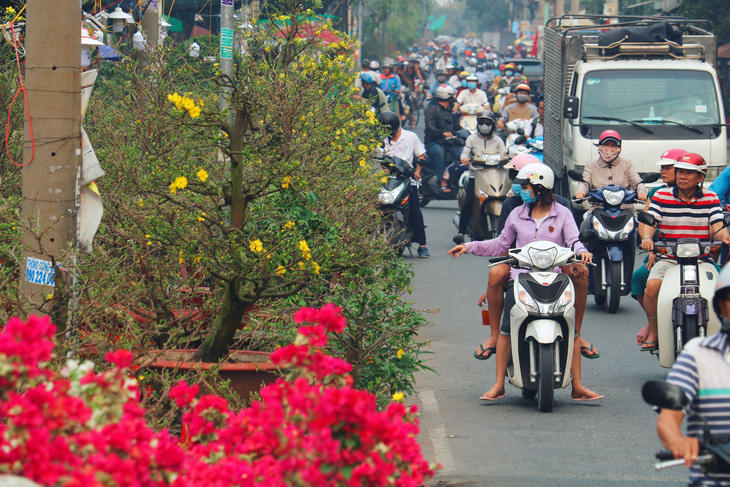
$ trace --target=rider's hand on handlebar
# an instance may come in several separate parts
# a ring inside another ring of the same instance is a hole
[[[691,467],[694,461],[699,455],[699,439],[695,437],[683,437],[678,439],[670,444],[670,449],[676,459],[684,459],[686,468]]]
[[[453,134],[450,132],[444,132],[443,135],[446,138],[453,138]]]
[[[642,201],[646,201],[648,196],[647,194],[642,192],[643,193],[637,193],[637,198]]]
[[[588,252],[583,252],[578,254],[581,259],[581,263],[585,264],[588,263],[592,263],[592,257],[593,257],[592,253]]]
[[[467,165],[469,164],[469,162],[467,158],[462,157],[460,160],[462,164]]]
[[[641,244],[641,249],[646,250],[653,250],[654,248],[654,243],[652,239],[648,238],[643,238]]]
[[[459,244],[448,251],[447,253],[454,258],[458,257],[466,253],[466,246],[463,244]]]
[[[579,191],[575,193],[575,198],[578,199],[582,199],[586,197],[586,193],[584,192]]]

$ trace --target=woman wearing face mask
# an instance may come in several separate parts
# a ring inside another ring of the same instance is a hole
[[[465,190],[465,198],[460,215],[459,226],[459,233],[453,238],[456,243],[463,242],[467,227],[473,211],[475,178],[476,169],[470,163],[470,156],[474,154],[491,154],[500,153],[503,157],[506,153],[505,145],[501,138],[495,135],[496,120],[492,112],[488,111],[482,111],[477,114],[477,131],[469,136],[465,142],[460,159],[462,164],[466,165],[470,164],[468,181]]]
[[[552,194],[555,179],[552,171],[546,164],[528,164],[522,168],[514,182],[521,185],[520,194],[524,204],[509,214],[504,230],[496,239],[459,244],[448,252],[454,258],[467,253],[482,256],[496,256],[506,252],[514,240],[518,249],[533,241],[549,241],[565,247],[574,247],[582,262],[562,267],[561,271],[581,280],[587,279],[588,269],[584,264],[592,261],[592,256],[578,240],[578,231],[570,211],[556,202]],[[502,322],[500,335],[497,341],[496,362],[496,383],[479,399],[493,401],[503,398],[505,394],[505,378],[507,366],[511,357],[509,315],[505,313]],[[571,370],[573,377],[571,394],[573,401],[588,401],[603,398],[598,394],[581,385],[581,354],[575,353],[573,359]],[[576,292],[576,334],[580,333],[579,315],[582,318],[586,302],[586,294]],[[514,294],[509,287],[505,296],[505,309],[510,309],[514,304]],[[517,274],[525,271],[512,268],[510,272],[513,281]],[[580,348],[580,336],[575,336],[576,348]]]

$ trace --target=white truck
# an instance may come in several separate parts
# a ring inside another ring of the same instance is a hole
[[[577,183],[567,178],[567,169],[582,170],[587,163],[598,158],[596,143],[600,134],[607,129],[617,130],[622,138],[622,157],[630,159],[640,174],[657,171],[656,161],[666,149],[680,148],[703,155],[709,166],[707,181],[713,180],[727,165],[727,135],[724,109],[716,69],[717,39],[709,30],[711,23],[674,17],[623,17],[619,19],[603,16],[566,16],[549,20],[544,31],[544,121],[545,143],[544,159],[560,179],[560,194],[574,194]]]

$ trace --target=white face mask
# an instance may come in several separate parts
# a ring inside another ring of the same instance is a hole
[[[520,103],[525,103],[529,100],[529,96],[521,93],[516,96],[517,101]]]

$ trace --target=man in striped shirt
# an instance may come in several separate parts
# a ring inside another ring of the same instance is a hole
[[[667,380],[681,388],[689,399],[691,408],[705,418],[712,436],[724,436],[730,434],[730,349],[728,342],[730,307],[730,267],[726,267],[720,275],[713,300],[713,308],[723,322],[721,332],[704,338],[693,339],[686,345],[672,369]],[[714,486],[730,486],[730,474],[703,474],[700,466],[692,466],[699,453],[699,439],[703,433],[704,421],[696,417],[689,417],[687,428],[687,437],[682,435],[681,426],[684,416],[684,411],[662,409],[657,420],[657,431],[663,445],[673,452],[675,458],[684,458],[686,466],[690,468],[689,485]]]
[[[697,238],[701,240],[709,240],[711,235],[718,232],[714,238],[730,245],[730,236],[727,230],[723,228],[723,218],[722,207],[716,194],[700,188],[707,172],[707,166],[703,157],[698,154],[687,153],[680,157],[675,165],[676,186],[657,191],[653,197],[648,210],[659,223],[659,230],[663,232],[667,241],[675,241],[681,238]],[[641,347],[642,351],[657,350],[657,302],[662,280],[668,269],[677,264],[675,260],[661,256],[650,270],[644,297],[645,310],[649,319],[649,333]],[[641,248],[645,250],[653,250],[655,228],[643,224],[640,228]]]

